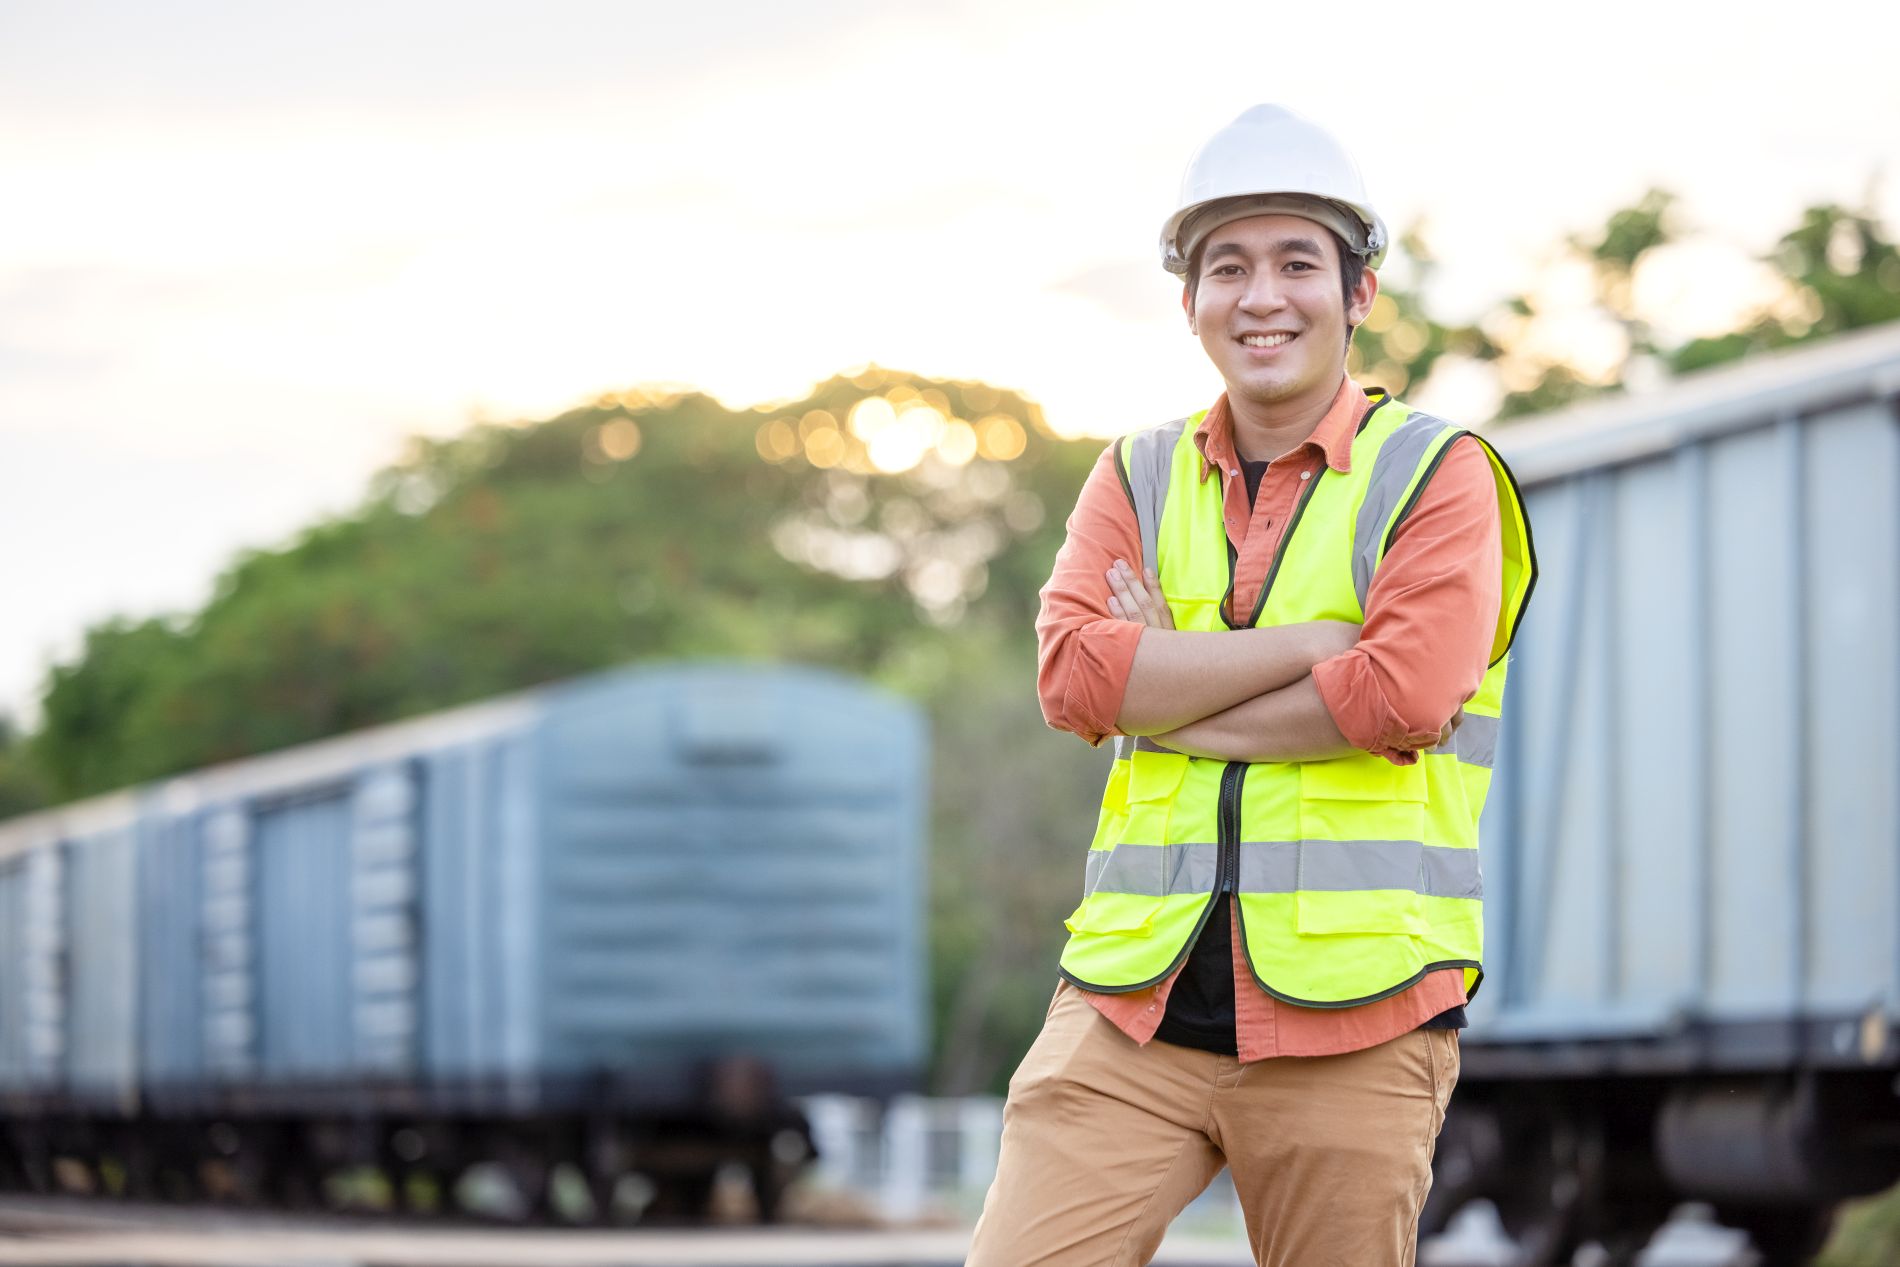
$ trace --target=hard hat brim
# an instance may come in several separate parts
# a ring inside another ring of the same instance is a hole
[[[1275,214],[1294,215],[1314,222],[1334,232],[1369,267],[1376,269],[1385,256],[1384,226],[1373,217],[1370,222],[1364,210],[1323,196],[1275,192],[1218,199],[1187,208],[1170,218],[1162,233],[1164,264],[1171,272],[1184,273],[1197,248],[1220,227],[1239,219]]]

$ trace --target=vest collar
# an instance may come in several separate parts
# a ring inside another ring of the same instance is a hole
[[[1327,412],[1300,448],[1318,449],[1331,469],[1341,473],[1350,472],[1352,445],[1369,403],[1368,393],[1348,376],[1342,376],[1341,385]],[[1205,481],[1215,469],[1238,470],[1239,460],[1233,441],[1232,423],[1227,396],[1223,391],[1193,435],[1202,456],[1201,481]]]

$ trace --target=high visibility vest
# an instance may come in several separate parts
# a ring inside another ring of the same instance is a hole
[[[1240,936],[1256,983],[1274,998],[1305,1006],[1346,1007],[1396,994],[1437,968],[1462,967],[1468,996],[1482,979],[1482,888],[1477,827],[1491,777],[1506,676],[1506,656],[1537,575],[1530,529],[1513,476],[1492,446],[1476,435],[1492,467],[1502,524],[1502,599],[1487,671],[1453,739],[1405,767],[1364,752],[1326,761],[1244,763],[1189,757],[1145,739],[1119,739],[1087,861],[1083,901],[1069,918],[1060,972],[1086,990],[1121,993],[1156,984],[1178,968],[1222,893],[1238,894]],[[1144,560],[1153,564],[1178,629],[1204,631],[1328,620],[1363,622],[1366,593],[1391,541],[1454,440],[1471,433],[1382,395],[1373,395],[1352,446],[1349,472],[1327,468],[1305,485],[1251,616],[1222,611],[1234,584],[1220,479],[1202,480],[1202,456],[1192,437],[1206,411],[1120,440],[1117,464],[1140,526]]]

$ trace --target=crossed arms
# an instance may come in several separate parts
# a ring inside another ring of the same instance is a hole
[[[1123,571],[1118,592],[1109,572],[1140,558],[1139,531],[1107,452],[1083,488],[1038,614],[1039,692],[1048,723],[1096,743],[1113,733],[1147,735],[1173,749],[1226,760],[1314,760],[1367,750],[1404,765],[1448,734],[1462,703],[1476,691],[1487,665],[1500,597],[1500,544],[1495,495],[1489,465],[1476,444],[1459,440],[1452,448],[1390,546],[1367,594],[1365,626],[1332,622],[1212,632],[1175,631],[1165,605],[1144,578]],[[1263,548],[1250,537],[1241,549]]]
[[[1143,626],[1116,725],[1125,734],[1149,736],[1165,746],[1191,755],[1249,762],[1320,760],[1354,753],[1323,702],[1310,674],[1315,665],[1356,645],[1360,625],[1328,621],[1217,632],[1178,631],[1152,571],[1137,574],[1123,559],[1107,570],[1108,606],[1113,617]]]

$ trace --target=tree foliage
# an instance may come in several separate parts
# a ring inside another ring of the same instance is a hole
[[[379,475],[355,513],[313,526],[287,547],[244,555],[219,579],[209,603],[186,622],[112,623],[93,629],[78,659],[52,672],[36,751],[56,795],[71,798],[637,659],[680,656],[799,660],[879,676],[911,644],[941,642],[953,620],[1027,633],[1039,575],[1060,539],[1060,519],[1047,508],[1073,496],[1094,450],[1053,440],[1030,402],[986,388],[878,374],[874,390],[837,378],[784,412],[734,414],[703,395],[613,397],[532,426],[481,425],[454,439],[418,442],[404,461]],[[990,451],[956,466],[933,455],[897,474],[878,472],[845,419],[858,401],[894,398],[948,424],[971,412],[998,436]],[[796,433],[798,425],[840,447],[835,465],[813,465],[803,447],[775,462],[761,456],[762,435]]]
[[[1607,368],[1591,373],[1536,350],[1535,320],[1547,316],[1527,294],[1513,297],[1479,324],[1487,333],[1482,357],[1499,367],[1507,388],[1497,415],[1504,419],[1536,414],[1592,396],[1622,391],[1640,377],[1675,376],[1770,350],[1900,318],[1900,252],[1873,213],[1825,203],[1805,210],[1802,221],[1761,258],[1779,283],[1774,299],[1739,315],[1733,329],[1672,344],[1660,339],[1655,327],[1659,313],[1646,311],[1635,296],[1638,274],[1663,248],[1693,239],[1679,222],[1678,199],[1665,190],[1650,190],[1634,205],[1613,212],[1599,234],[1574,236],[1567,242],[1567,258],[1587,263],[1594,281],[1593,311],[1622,329],[1623,351]]]

